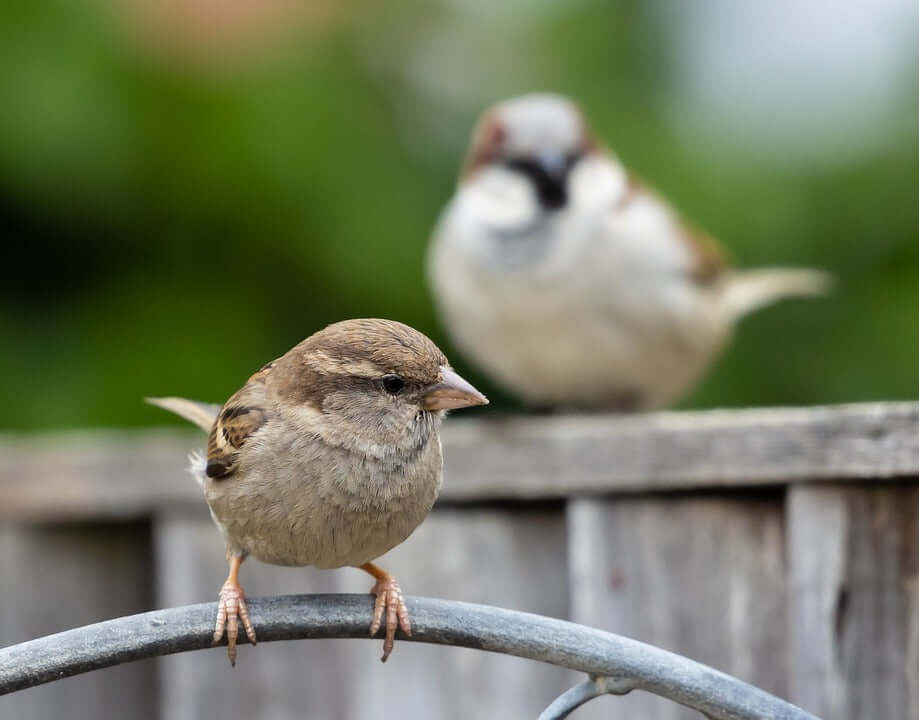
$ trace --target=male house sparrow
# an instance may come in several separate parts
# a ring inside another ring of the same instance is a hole
[[[396,578],[371,562],[405,540],[426,517],[437,497],[443,479],[439,427],[446,410],[486,404],[487,399],[451,369],[444,354],[426,336],[401,323],[374,318],[339,322],[319,331],[258,371],[221,407],[175,398],[149,398],[148,402],[179,414],[209,432],[206,458],[193,454],[191,471],[201,485],[212,516],[225,540],[230,573],[220,592],[214,642],[220,641],[226,629],[229,660],[235,665],[239,620],[253,645],[256,639],[237,571],[249,554],[269,564],[326,568],[357,566],[377,579],[371,591],[376,597],[370,636],[378,631],[385,616],[384,662],[392,650],[397,626],[410,635],[410,620]]]
[[[442,213],[429,250],[429,277],[443,321],[455,344],[496,381],[531,405],[630,410],[648,409],[671,404],[690,389],[725,344],[739,316],[786,296],[822,294],[828,286],[828,275],[814,270],[774,269],[741,272],[727,267],[713,241],[683,223],[667,202],[636,180],[612,153],[593,138],[578,107],[560,95],[534,94],[508,100],[486,111],[476,126],[455,195]]]

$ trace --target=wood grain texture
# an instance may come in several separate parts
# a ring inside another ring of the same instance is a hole
[[[10,645],[80,625],[148,610],[152,607],[152,556],[147,523],[119,523],[93,526],[0,526],[0,646]],[[0,698],[0,719],[39,720],[65,717],[69,720],[94,720],[129,716],[141,720],[158,719],[154,660],[147,660],[61,681],[44,688],[36,688]]]
[[[0,438],[0,518],[38,522],[52,520],[145,518],[158,508],[202,502],[201,490],[186,471],[189,451],[202,448],[207,440],[202,432],[153,431],[136,432],[82,431],[15,436]]]
[[[714,487],[810,483],[815,481],[880,479],[919,476],[919,403],[891,403],[809,408],[657,413],[633,416],[570,416],[449,419],[444,428],[445,464],[444,501],[461,502],[485,500],[562,498],[574,494],[600,494]],[[67,433],[0,437],[0,516],[20,518],[123,517],[140,516],[180,504],[199,503],[200,492],[184,471],[188,451],[203,447],[205,440],[201,432],[145,431],[132,433]]]
[[[381,639],[366,642],[320,640],[241,647],[236,670],[230,669],[224,649],[161,659],[163,717],[178,720],[208,716],[229,720],[306,718],[404,720],[419,718],[534,717],[575,678],[567,670],[470,650],[398,643],[388,663],[380,664]],[[566,562],[564,519],[561,507],[556,510],[523,510],[512,513],[488,509],[437,509],[410,539],[383,558],[379,564],[396,575],[406,592],[441,596],[452,600],[483,601],[557,617],[567,617]],[[156,526],[160,605],[167,606],[213,599],[227,572],[220,540],[205,511],[196,514],[176,513],[162,517]],[[372,578],[352,568],[328,571],[272,567],[248,560],[242,568],[240,579],[251,597],[290,592],[368,592]]]
[[[919,404],[895,403],[824,407],[668,412],[626,416],[588,416],[524,417],[453,423],[445,434],[446,496],[452,500],[505,497],[521,499],[593,494],[800,483],[829,480],[902,477],[919,475]]]
[[[781,492],[744,496],[667,496],[571,501],[568,515],[573,621],[641,640],[696,659],[782,697],[786,694],[785,574]],[[640,692],[621,698],[600,698],[578,712],[578,718],[669,720],[695,720],[699,715],[665,700]]]
[[[843,720],[919,718],[919,510],[919,487],[792,487],[788,506],[790,642],[790,699],[821,717]]]

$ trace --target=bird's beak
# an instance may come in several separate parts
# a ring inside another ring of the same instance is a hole
[[[488,404],[488,399],[469,383],[447,366],[441,366],[441,381],[430,387],[423,397],[422,405],[425,410],[448,410]]]

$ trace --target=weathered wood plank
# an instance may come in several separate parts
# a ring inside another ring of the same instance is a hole
[[[201,501],[201,491],[186,471],[188,452],[204,444],[203,433],[153,430],[137,432],[81,431],[3,437],[0,441],[0,518],[35,521],[78,518],[145,518],[158,508]]]
[[[790,700],[820,716],[842,720],[866,720],[919,717],[919,511],[919,487],[792,487],[788,502],[790,642]]]
[[[601,500],[582,499],[570,502],[568,517],[573,620],[645,641],[696,659],[781,696],[786,696],[785,575],[781,493],[759,493],[752,496],[663,496]],[[597,699],[579,713],[578,718],[669,720],[696,720],[698,714],[656,697],[636,691],[625,698]]]
[[[892,403],[809,408],[660,413],[627,417],[599,416],[505,417],[447,421],[444,432],[446,467],[445,501],[559,498],[570,495],[796,483],[919,476],[919,403]],[[137,516],[179,503],[199,502],[198,490],[183,473],[187,451],[203,444],[202,434],[162,431],[129,433],[68,433],[0,437],[0,516],[19,518]]]
[[[571,674],[558,668],[470,650],[442,648],[401,643],[385,666],[379,662],[380,642],[309,641],[240,648],[237,668],[231,671],[223,649],[161,659],[163,717],[178,720],[207,716],[230,720],[268,717],[279,720],[308,717],[354,719],[372,716],[381,720],[411,720],[415,718],[533,717],[572,681]],[[409,540],[380,561],[397,576],[407,592],[502,605],[558,617],[567,616],[566,563],[564,517],[560,506],[557,510],[523,510],[512,512],[481,508],[436,510]],[[214,598],[226,572],[220,539],[203,509],[199,514],[173,513],[160,519],[157,528],[161,605],[168,606]],[[353,568],[330,571],[270,567],[251,560],[242,567],[241,579],[251,596],[293,592],[367,592],[372,579]]]
[[[482,497],[537,498],[601,493],[638,492],[799,483],[828,480],[901,477],[919,475],[919,404],[895,403],[825,407],[669,412],[629,416],[596,416],[520,417],[472,422],[455,422],[445,440],[449,500],[466,500]]]
[[[140,523],[85,526],[19,526],[7,524],[0,527],[0,647],[81,625],[152,609],[152,557],[148,525]],[[143,661],[89,674],[0,698],[0,718],[26,720],[64,717],[75,720],[90,720],[129,716],[141,720],[158,718],[154,661]]]

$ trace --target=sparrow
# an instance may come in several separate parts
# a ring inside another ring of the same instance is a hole
[[[784,297],[823,294],[829,286],[829,275],[816,270],[779,268],[745,271],[730,268],[714,240],[687,224],[669,204],[634,175],[594,136],[577,104],[556,94],[531,94],[508,100],[485,111],[474,130],[455,194],[441,214],[428,251],[429,282],[445,328],[456,347],[493,380],[530,405],[545,408],[644,410],[670,405],[690,390],[723,348],[740,316]]]
[[[206,454],[192,454],[190,470],[202,489],[212,517],[225,541],[229,572],[220,594],[213,642],[218,643],[226,633],[229,660],[235,666],[240,622],[253,646],[257,640],[239,577],[240,565],[250,555],[266,563],[286,566],[357,567],[373,576],[375,601],[370,633],[373,637],[386,620],[382,661],[391,655],[397,626],[410,636],[411,624],[399,584],[392,575],[371,562],[404,541],[427,516],[437,498],[442,482],[442,459],[439,427],[447,410],[487,404],[487,399],[453,370],[439,348],[423,334],[402,323],[379,319],[354,319],[333,324],[312,335],[255,373],[222,407],[173,397],[147,398],[148,402],[184,417],[209,432]]]

